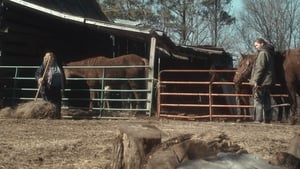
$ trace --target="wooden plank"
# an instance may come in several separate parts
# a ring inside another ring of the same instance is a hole
[[[8,54],[4,54],[5,56],[4,58],[3,56],[1,62],[2,60],[3,65],[24,65],[22,66],[29,65],[27,66],[37,65],[38,63],[37,64],[37,59],[33,57],[26,55],[18,55],[14,53],[10,53]]]
[[[13,33],[29,37],[35,37],[33,36],[40,37],[45,37],[49,36],[49,32],[45,31],[45,29],[41,29],[41,27],[39,26],[35,26],[33,25],[29,26],[24,24],[12,22],[8,22],[9,28],[9,34],[7,35],[11,36],[12,34]]]
[[[24,43],[3,43],[2,46],[1,50],[4,52],[19,54],[25,55],[29,55],[35,52],[34,50],[35,49],[31,47],[31,45]]]

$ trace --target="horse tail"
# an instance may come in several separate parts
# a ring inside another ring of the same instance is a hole
[[[145,58],[141,58],[141,59],[143,62],[145,67],[144,68],[144,77],[147,77],[148,76],[148,72],[150,69],[149,64],[149,60]]]
[[[149,65],[149,60],[145,58],[142,58],[142,62],[143,61],[145,66],[148,65]],[[147,68],[149,68],[148,66]]]

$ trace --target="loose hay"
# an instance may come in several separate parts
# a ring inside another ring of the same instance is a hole
[[[56,106],[53,104],[49,102],[45,101],[29,101],[31,102],[22,103],[18,105],[15,109],[9,108],[5,108],[0,111],[0,117],[13,118],[18,118],[31,119],[29,118],[36,119],[46,119],[44,118],[53,119],[60,119],[61,117],[61,113],[57,111]]]
[[[209,130],[199,135],[185,134],[165,141],[161,144],[153,149],[147,156],[147,161],[145,165],[145,169],[160,168],[175,168],[186,161],[191,161],[200,159],[205,158],[211,156],[216,156],[219,152],[237,154],[244,153],[248,152],[242,148],[237,144],[232,142],[229,137],[225,133],[213,130]],[[193,168],[186,167],[180,169],[197,169]]]
[[[13,109],[10,107],[6,107],[2,109],[1,109],[0,113],[0,117],[2,118],[6,118],[4,117],[8,118],[12,118],[12,114],[14,113],[14,109]]]

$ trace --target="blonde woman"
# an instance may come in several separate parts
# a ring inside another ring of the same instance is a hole
[[[43,62],[37,70],[36,69],[35,77],[38,83],[38,86],[40,86],[40,92],[42,97],[45,101],[49,101],[56,105],[57,109],[57,111],[61,112],[62,89],[64,89],[65,78],[63,68],[57,64],[56,58],[53,52],[46,52],[43,58]]]

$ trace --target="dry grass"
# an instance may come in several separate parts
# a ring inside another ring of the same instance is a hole
[[[134,123],[141,123],[149,125],[154,125],[162,131],[162,142],[183,134],[193,134],[200,135],[202,139],[206,139],[204,133],[224,133],[232,144],[236,144],[250,153],[268,161],[272,161],[277,152],[286,152],[290,141],[294,137],[295,133],[299,133],[299,125],[291,125],[275,123],[273,125],[244,123],[187,121],[162,119],[158,120],[154,118],[144,119],[122,120],[52,120],[44,119],[6,118],[0,120],[0,169],[5,168],[11,168],[51,169],[55,168],[74,169],[84,168],[87,169],[104,169],[111,164],[112,156],[112,144],[116,138],[118,133],[118,128],[123,125],[128,125]]]

